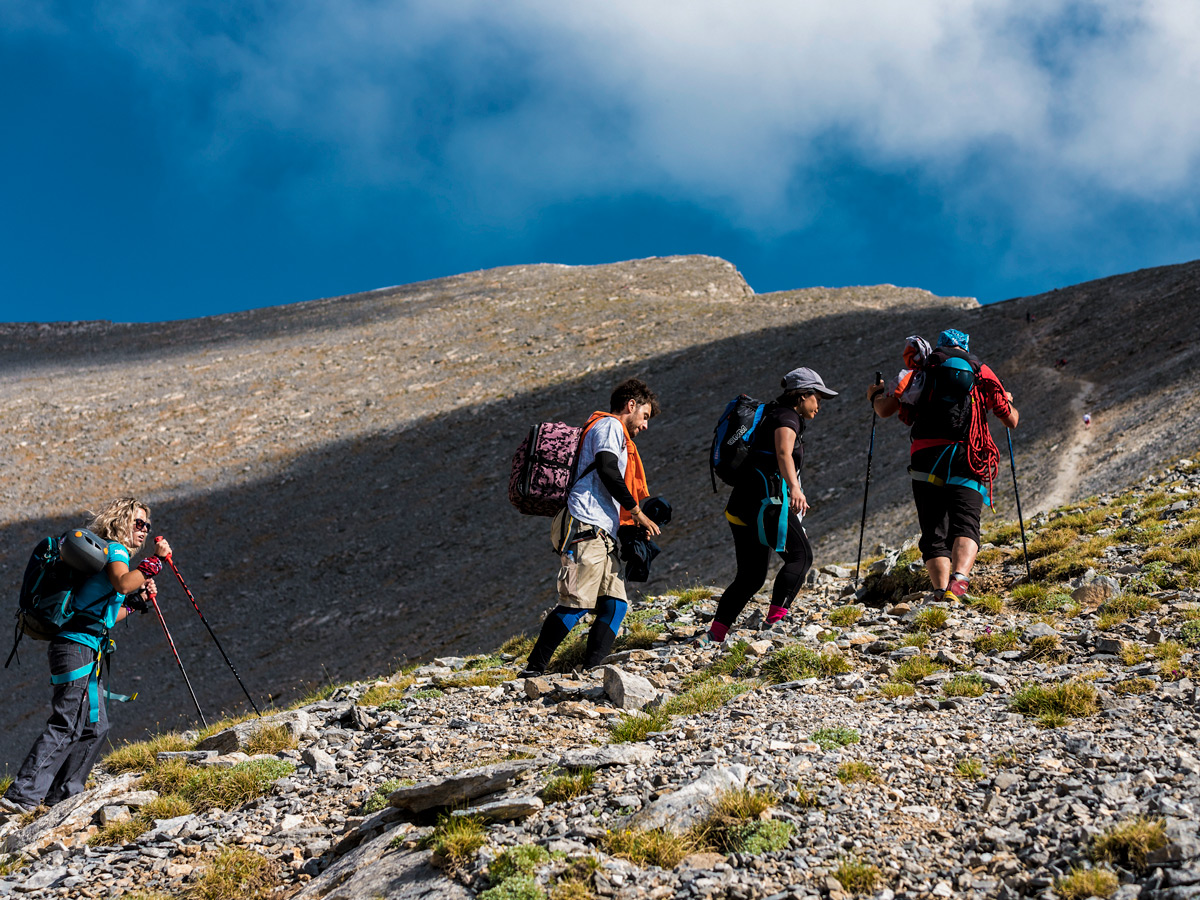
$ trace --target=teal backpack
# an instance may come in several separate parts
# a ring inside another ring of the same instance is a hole
[[[50,640],[73,618],[78,625],[93,624],[99,620],[111,594],[92,606],[100,607],[95,611],[77,608],[74,602],[76,593],[87,579],[102,570],[108,561],[107,542],[85,529],[73,529],[58,537],[48,537],[39,542],[28,562],[20,589],[15,640],[5,667],[12,661],[22,634],[37,640]]]

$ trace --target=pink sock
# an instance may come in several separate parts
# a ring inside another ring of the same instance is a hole
[[[722,624],[714,620],[710,625],[709,630],[709,634],[712,639],[717,642],[723,642],[728,634],[728,626]]]
[[[781,620],[787,616],[790,611],[785,607],[778,606],[771,604],[766,619],[766,624],[772,624]]]

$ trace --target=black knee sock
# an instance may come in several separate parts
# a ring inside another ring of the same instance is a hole
[[[541,672],[546,669],[555,651],[570,631],[570,627],[565,624],[559,616],[551,614],[545,621],[533,650],[530,652],[526,666],[530,669]]]

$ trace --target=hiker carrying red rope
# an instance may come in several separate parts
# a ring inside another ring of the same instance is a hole
[[[967,595],[969,578],[979,546],[979,519],[984,502],[991,506],[991,489],[1001,458],[987,425],[986,412],[991,409],[1008,428],[1017,426],[1018,412],[1011,404],[1012,397],[992,370],[969,353],[969,335],[952,329],[940,333],[936,350],[917,335],[907,339],[904,354],[905,368],[885,387],[871,385],[867,394],[881,418],[898,414],[901,421],[911,427],[911,461],[909,469],[922,535],[919,545],[933,586],[935,598],[940,600],[947,590],[959,597]]]

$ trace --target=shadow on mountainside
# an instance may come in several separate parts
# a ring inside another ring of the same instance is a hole
[[[279,475],[237,488],[157,504],[155,526],[173,539],[178,564],[240,673],[257,697],[295,698],[305,686],[389,672],[399,660],[492,649],[514,632],[534,630],[553,601],[554,560],[547,541],[548,520],[518,516],[505,499],[511,454],[532,422],[545,419],[580,421],[594,408],[605,408],[611,384],[630,372],[589,376],[540,393],[455,411],[392,434],[335,444],[296,460]],[[723,582],[732,576],[732,553],[721,511],[727,490],[713,494],[706,465],[711,428],[724,403],[742,389],[767,400],[787,367],[812,364],[842,396],[827,402],[806,435],[805,483],[814,507],[807,522],[822,564],[853,555],[871,415],[862,397],[874,368],[888,370],[896,333],[890,313],[860,312],[815,319],[801,333],[777,328],[643,361],[635,370],[659,391],[666,411],[639,440],[653,491],[669,497],[677,510],[647,591],[687,582]],[[114,710],[114,738],[135,736],[146,728],[185,727],[195,712],[158,625],[147,615],[115,629],[120,649],[113,662],[113,689],[142,692],[136,703]],[[246,705],[236,683],[173,577],[159,576],[163,611],[207,716]],[[911,529],[905,429],[891,420],[878,424],[868,544],[903,537]],[[46,699],[43,647],[26,640],[9,715],[18,720],[6,735],[5,758],[15,764],[40,726]],[[1070,400],[1070,391],[1049,378],[1026,385],[1017,377],[1008,383],[1025,402],[1029,440]],[[926,310],[905,318],[905,329],[929,332],[949,323],[970,329],[979,313]],[[17,524],[0,532],[7,546],[32,546],[38,537],[73,524],[41,520]]]
[[[733,555],[721,510],[727,493],[711,491],[706,458],[714,421],[728,399],[742,391],[770,399],[783,372],[800,363],[816,368],[841,396],[827,402],[807,433],[804,484],[814,507],[806,523],[817,549],[817,565],[854,558],[871,417],[863,396],[874,370],[894,375],[904,335],[957,327],[972,334],[972,348],[994,368],[1014,395],[1023,420],[1016,436],[1023,501],[1032,507],[1050,488],[1082,378],[1096,383],[1096,403],[1122,422],[1129,449],[1119,453],[1103,414],[1092,427],[1097,458],[1083,487],[1124,465],[1137,466],[1139,426],[1136,411],[1181,409],[1197,350],[1175,339],[1187,310],[1175,305],[1131,310],[1101,295],[1058,293],[976,309],[858,310],[809,319],[802,328],[775,328],[673,352],[540,391],[432,417],[396,432],[336,443],[297,458],[271,477],[156,504],[155,524],[172,539],[178,564],[249,688],[259,698],[293,699],[315,684],[387,673],[401,660],[492,649],[513,633],[534,630],[553,601],[555,563],[547,541],[548,520],[518,516],[505,499],[511,455],[533,421],[556,419],[581,422],[593,408],[605,408],[612,384],[635,373],[658,390],[665,412],[639,440],[652,491],[668,497],[677,509],[646,592],[699,582],[725,583],[733,575]],[[192,705],[158,625],[148,615],[116,628],[113,689],[142,692],[136,703],[113,709],[114,740],[193,723]],[[162,607],[209,720],[246,704],[234,680],[174,579],[161,576]],[[896,420],[878,422],[866,547],[902,540],[916,530],[907,475],[907,434]],[[9,721],[2,746],[11,771],[42,724],[48,699],[43,646],[25,640],[22,667],[9,670]],[[76,522],[25,520],[0,531],[6,547],[23,548]],[[1002,517],[1016,517],[1005,459],[995,489]],[[1158,458],[1187,439],[1176,428],[1141,450]],[[1070,351],[1066,370],[1051,365]],[[1116,340],[1113,321],[1126,323]],[[996,443],[1007,453],[1002,429]]]

